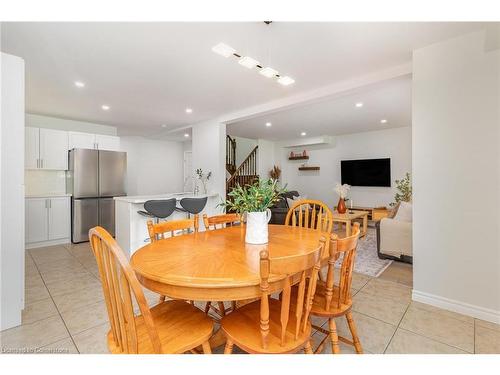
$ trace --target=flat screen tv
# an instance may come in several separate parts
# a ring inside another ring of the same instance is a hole
[[[353,186],[391,187],[391,177],[390,158],[382,158],[380,159],[346,160],[341,160],[341,183]]]

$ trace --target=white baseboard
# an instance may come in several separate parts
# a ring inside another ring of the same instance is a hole
[[[66,244],[70,242],[70,238],[64,238],[62,239],[54,240],[38,242],[30,243],[26,243],[25,245],[25,249],[32,249],[45,247],[57,245]]]
[[[412,299],[415,301],[431,305],[440,308],[476,318],[495,323],[500,325],[500,311],[490,309],[473,305],[439,296],[414,290],[412,292]]]

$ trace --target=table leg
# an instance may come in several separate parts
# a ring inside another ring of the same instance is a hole
[[[346,237],[349,237],[351,234],[351,220],[347,220],[346,223]]]
[[[368,215],[365,215],[363,218],[363,236],[366,236],[367,233],[368,217]],[[368,237],[365,237],[365,238],[366,239]]]

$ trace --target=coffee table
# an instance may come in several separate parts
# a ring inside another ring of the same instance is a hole
[[[343,214],[341,214],[336,211],[333,212],[333,222],[336,222],[340,224],[340,228],[344,224],[346,224],[346,237],[351,236],[351,231],[352,221],[358,219],[362,219],[363,223],[361,230],[360,237],[365,236],[367,232],[368,216],[368,212],[364,211],[350,210],[349,209]]]

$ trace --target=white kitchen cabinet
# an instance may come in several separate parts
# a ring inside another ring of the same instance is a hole
[[[77,148],[90,149],[95,149],[96,147],[95,138],[95,134],[90,133],[76,132],[69,132],[69,149]]]
[[[31,243],[44,241],[48,240],[48,216],[47,198],[31,198],[26,200],[25,229],[25,233],[26,243]]]
[[[70,229],[70,201],[69,197],[57,197],[48,199],[48,239],[53,240],[65,238],[69,237]]]
[[[92,149],[106,150],[113,151],[120,151],[120,138],[116,136],[77,132],[69,132],[69,149],[77,148]]]
[[[39,167],[40,149],[40,135],[39,128],[27,127],[25,129],[25,169],[36,169]]]
[[[26,243],[28,248],[46,246],[60,242],[66,242],[70,236],[70,196],[62,196],[61,197],[35,198],[26,198],[26,208],[25,219],[26,233],[25,237]]]
[[[59,130],[40,128],[27,127],[25,133],[25,169],[65,170],[68,170],[68,132]]]
[[[95,141],[97,145],[97,149],[101,150],[116,151],[120,151],[120,138],[116,136],[101,135],[97,134],[96,133],[96,137]]]
[[[59,170],[68,170],[68,132],[64,131],[50,129],[40,128],[40,149],[41,169]]]

